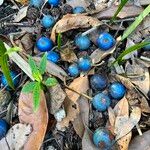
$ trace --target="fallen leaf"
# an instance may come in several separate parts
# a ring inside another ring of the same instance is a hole
[[[21,92],[20,96],[19,97],[19,108],[18,113],[20,122],[22,123],[31,124],[33,129],[33,130],[30,135],[28,139],[28,140],[24,146],[24,150],[28,150],[30,149],[35,150],[39,150],[41,146],[44,139],[47,127],[48,121],[48,113],[47,109],[45,96],[43,92],[44,91],[41,91],[40,96],[40,105],[37,111],[35,113],[33,110],[33,94],[31,93],[25,94]]]
[[[67,0],[67,4],[73,7],[73,8],[78,6],[82,6],[82,7],[86,8],[90,5],[88,1],[86,0]]]
[[[89,81],[87,76],[83,76],[85,77],[79,77],[73,80],[73,82],[69,85],[69,89],[70,88],[80,93],[86,93],[86,92],[89,88]],[[80,95],[68,89],[65,89],[67,95],[69,99],[76,103],[78,99],[80,96]]]
[[[108,1],[104,0],[94,0],[94,4],[96,9],[97,10],[101,11],[104,10],[105,7],[106,9]]]
[[[28,6],[24,6],[26,7],[21,8],[17,14],[18,15],[14,16],[14,22],[19,22],[24,18],[25,18],[27,14]]]
[[[84,28],[97,26],[102,24],[97,18],[89,17],[91,16],[86,16],[83,14],[68,14],[66,15],[60,20],[56,23],[52,30],[51,37],[52,40],[55,44],[56,38],[56,33],[62,33],[68,31],[72,29]]]
[[[149,150],[150,148],[150,130],[147,131],[142,134],[142,136],[140,136],[140,135],[135,137],[131,142],[129,146],[129,150]]]
[[[29,0],[14,0],[17,2],[22,3],[20,4],[24,5],[28,4]]]
[[[10,128],[6,136],[5,138],[4,136],[4,138],[0,140],[0,149],[3,150],[18,150],[23,149],[24,145],[27,141],[30,134],[32,130],[31,126],[28,124],[24,124],[18,123],[20,124],[15,124],[14,126]]]
[[[48,91],[49,95],[50,93],[50,99],[48,100],[49,106],[49,110],[51,114],[54,114],[58,111],[66,97],[66,94],[62,89],[60,85],[61,84],[56,84],[58,85],[48,88],[49,93]]]

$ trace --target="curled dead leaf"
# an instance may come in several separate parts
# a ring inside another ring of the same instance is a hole
[[[56,33],[62,33],[68,31],[72,29],[84,28],[97,26],[102,24],[98,19],[93,17],[87,16],[83,14],[68,14],[66,15],[60,20],[56,23],[52,30],[51,37],[52,40],[55,44],[56,38]]]
[[[40,96],[40,105],[36,113],[35,111],[34,113],[33,108],[33,94],[31,93],[27,94],[21,93],[19,97],[19,108],[18,112],[19,116],[19,119],[21,123],[31,124],[33,130],[30,135],[28,139],[28,140],[24,146],[24,150],[28,150],[30,149],[35,150],[39,150],[41,146],[44,139],[47,127],[48,121],[48,113],[47,109],[45,96],[43,92],[44,91],[41,91]]]

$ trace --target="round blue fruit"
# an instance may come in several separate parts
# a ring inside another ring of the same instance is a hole
[[[60,56],[57,52],[51,51],[49,53],[48,51],[47,60],[48,60],[54,63],[57,63],[59,61],[60,57]]]
[[[9,126],[8,124],[5,120],[1,119],[0,120],[0,139],[2,139],[6,134],[8,130]]]
[[[46,15],[42,18],[41,22],[44,28],[49,28],[53,26],[55,22],[55,19],[50,15]]]
[[[48,3],[53,6],[56,7],[60,4],[60,0],[48,0]]]
[[[76,14],[85,13],[86,11],[83,7],[79,6],[78,6],[73,9],[73,13]]]
[[[113,98],[119,100],[124,97],[125,93],[126,93],[126,89],[124,85],[122,83],[118,82],[115,82],[111,84],[109,88],[109,93],[112,97]]]
[[[44,2],[44,0],[30,0],[30,5],[36,7],[36,8],[40,8]]]
[[[91,59],[87,57],[81,57],[78,61],[78,65],[80,70],[83,71],[89,71],[91,69],[92,65]]]
[[[42,52],[50,51],[53,47],[53,43],[52,40],[46,37],[42,37],[38,39],[36,43],[36,46],[39,51]]]
[[[99,129],[95,130],[94,134],[93,135],[93,142],[96,146],[97,147],[101,149],[102,150],[107,150],[111,149],[111,147],[113,143],[112,138],[111,140],[111,136],[108,130],[104,129],[97,128]]]
[[[15,77],[17,76],[17,73],[13,71],[10,72],[10,73],[12,80],[14,84],[14,86],[18,86],[17,85],[19,82],[19,77]],[[4,86],[9,87],[8,84],[8,83],[4,75],[1,76],[1,80],[2,86],[6,87]]]
[[[77,64],[73,64],[69,66],[68,71],[70,76],[74,77],[78,76],[80,72],[79,69],[78,65]]]
[[[109,96],[103,93],[99,93],[93,97],[92,102],[93,105],[96,110],[101,111],[106,111],[110,105],[111,104],[111,100],[110,100]]]
[[[91,42],[88,36],[77,36],[75,39],[75,43],[78,48],[82,51],[86,50],[90,47],[91,43]]]
[[[90,78],[90,84],[92,88],[92,89],[97,90],[104,90],[102,89],[106,88],[107,84],[107,80],[104,76],[96,74],[94,75]]]
[[[105,33],[101,33],[97,39],[96,43],[97,41],[97,45],[101,50],[105,51],[111,49],[115,44],[115,40],[109,33],[103,32]]]
[[[146,45],[143,49],[146,51],[150,51],[150,44]],[[147,39],[143,42],[150,42],[150,39]]]

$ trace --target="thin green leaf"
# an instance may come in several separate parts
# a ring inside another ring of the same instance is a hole
[[[52,78],[48,78],[45,82],[45,85],[48,86],[52,87],[53,86],[54,86],[59,82],[55,79],[57,78],[50,77]]]
[[[132,52],[142,48],[147,45],[150,44],[150,42],[141,42],[143,43],[136,44],[128,48],[122,52],[116,60],[116,61],[112,63],[115,64],[116,62],[120,63],[123,59],[124,56],[128,54],[132,53]]]
[[[46,69],[47,61],[47,53],[45,53],[42,58],[40,64],[39,70],[41,74],[44,74]]]
[[[39,107],[40,103],[40,97],[41,87],[39,82],[35,82],[35,85],[33,91],[33,100],[34,108],[34,112],[36,112]]]
[[[128,1],[129,0],[122,0],[117,10],[111,20],[112,21],[116,20],[116,18],[119,13]]]
[[[23,86],[22,91],[24,93],[28,93],[33,92],[33,90],[35,86],[35,82],[29,82],[31,83],[27,83],[27,84]]]
[[[42,75],[41,75],[39,70],[35,62],[31,56],[29,58],[29,64],[31,68],[32,74],[36,81],[40,82],[42,79]]]
[[[3,42],[3,41],[0,40],[0,56],[3,56],[7,50]]]
[[[150,3],[144,10],[136,19],[129,27],[125,30],[121,39],[121,41],[127,38],[136,28],[142,21],[150,12]]]
[[[9,86],[13,89],[14,89],[14,84],[10,74],[10,71],[8,63],[8,56],[6,55],[2,56],[0,58],[0,63],[2,71],[6,79]]]
[[[11,53],[20,51],[20,48],[18,47],[13,47],[9,49],[8,49],[6,53],[5,51],[5,55],[10,55]]]
[[[57,41],[57,45],[59,50],[61,49],[62,39],[62,34],[60,33],[58,33]]]

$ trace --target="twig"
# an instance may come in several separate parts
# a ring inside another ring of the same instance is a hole
[[[142,132],[138,124],[136,126],[138,132],[140,136],[142,136]]]

